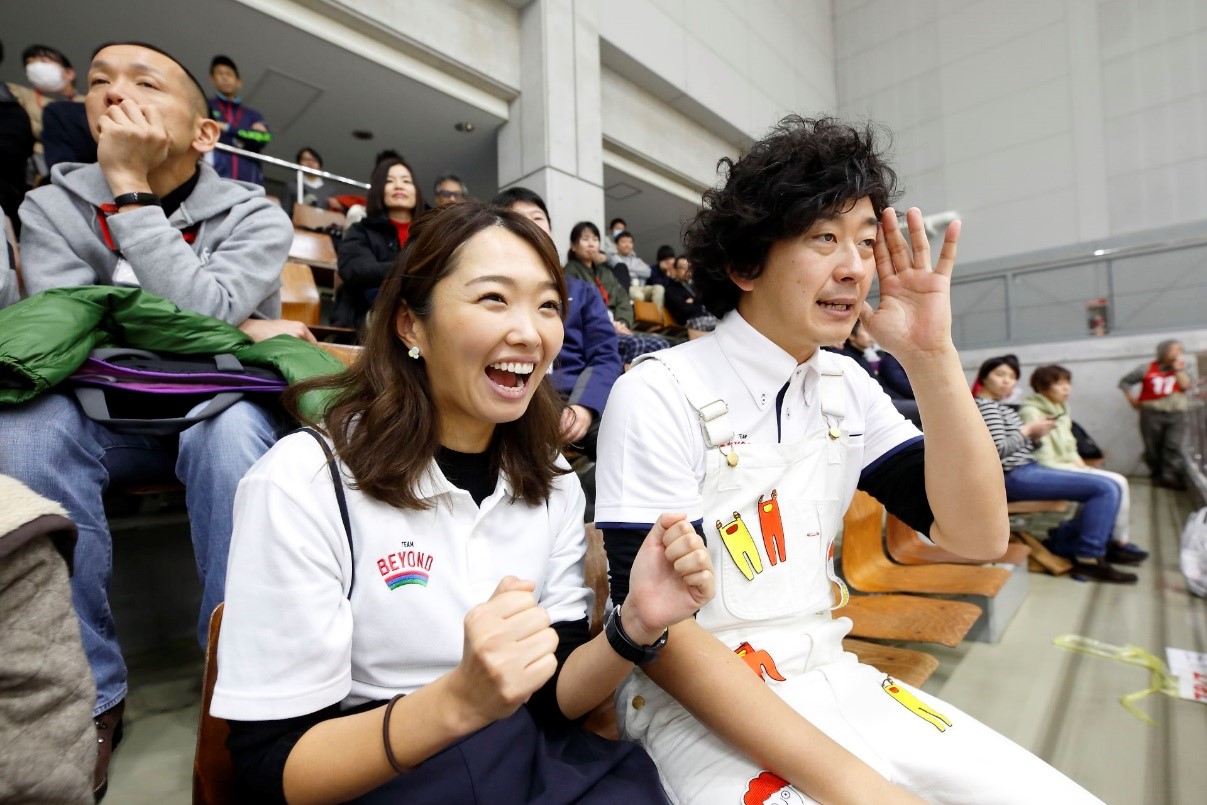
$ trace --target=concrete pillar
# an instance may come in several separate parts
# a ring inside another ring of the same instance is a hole
[[[604,230],[604,212],[600,67],[596,0],[534,0],[521,11],[521,94],[511,104],[509,121],[499,130],[497,144],[500,189],[520,184],[542,195],[552,216],[554,242],[561,254],[569,247],[569,231],[579,220],[590,220]]]

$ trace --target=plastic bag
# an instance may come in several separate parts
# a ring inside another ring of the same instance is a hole
[[[1187,582],[1188,590],[1196,596],[1207,597],[1207,507],[1196,510],[1189,516],[1181,537],[1180,565]]]

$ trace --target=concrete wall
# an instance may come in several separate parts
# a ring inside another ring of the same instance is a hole
[[[1015,348],[999,348],[961,351],[961,361],[971,385],[980,364],[989,357],[1009,352],[1018,355],[1022,368],[1021,387],[1029,395],[1028,379],[1037,366],[1054,363],[1064,366],[1073,374],[1073,391],[1069,404],[1075,420],[1089,432],[1107,454],[1106,468],[1125,474],[1148,475],[1148,470],[1142,459],[1143,449],[1138,430],[1138,414],[1129,405],[1117,386],[1119,379],[1135,367],[1153,361],[1157,342],[1173,336],[1182,341],[1188,355],[1195,353],[1202,355],[1199,363],[1207,363],[1207,329],[1197,329],[1186,333],[1093,338],[1022,346]],[[1199,365],[1201,377],[1207,365]]]
[[[838,109],[843,115],[872,117],[889,125],[898,134],[898,162],[907,191],[904,203],[920,205],[925,211],[958,210],[966,223],[960,250],[965,263],[1207,219],[1207,5],[1199,0],[1169,0],[1142,3],[1129,0],[915,0],[835,0]]]
[[[810,113],[834,108],[836,97],[832,13],[830,0],[611,0],[600,9],[601,52],[604,65],[651,92],[656,97],[736,145],[761,136],[772,123],[789,110]]]

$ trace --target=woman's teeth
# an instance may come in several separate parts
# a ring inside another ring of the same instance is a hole
[[[498,362],[490,365],[491,368],[501,371],[511,372],[520,375],[524,375],[531,374],[535,368],[535,364],[531,363]]]

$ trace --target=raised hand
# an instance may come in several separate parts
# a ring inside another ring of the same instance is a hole
[[[924,228],[921,211],[911,207],[905,215],[910,236],[908,244],[898,227],[895,210],[886,207],[881,216],[881,231],[873,247],[880,290],[879,306],[874,310],[865,301],[861,319],[878,343],[900,360],[915,355],[952,349],[951,331],[950,281],[955,262],[961,222],[955,220],[947,228],[937,264],[932,269],[929,243]]]
[[[632,640],[645,645],[652,644],[666,628],[690,617],[713,597],[715,590],[715,578],[710,557],[702,539],[682,514],[663,514],[648,534],[635,559],[630,574],[629,592],[623,606],[623,622],[625,631]]]
[[[462,660],[452,673],[457,677],[453,688],[482,726],[512,715],[537,690],[551,678],[557,667],[554,651],[559,643],[557,633],[551,628],[548,612],[538,605],[533,595],[535,583],[508,576],[501,580],[490,599],[471,610],[464,620],[464,644]]]

